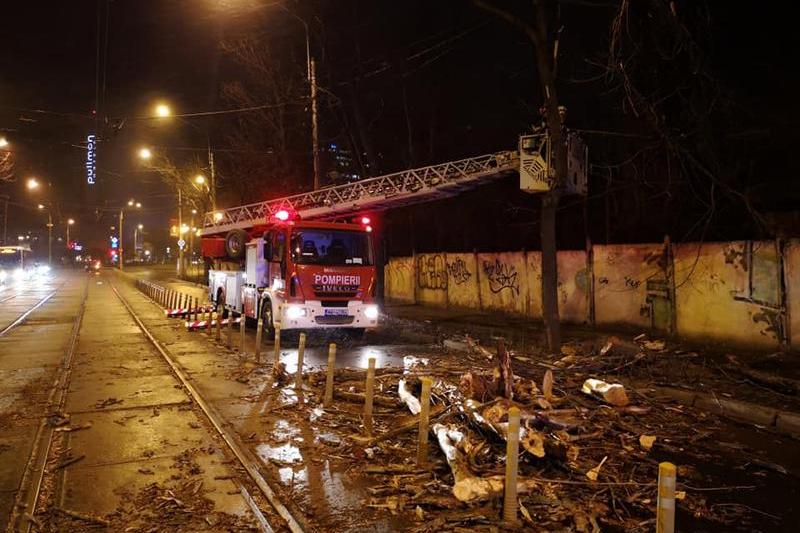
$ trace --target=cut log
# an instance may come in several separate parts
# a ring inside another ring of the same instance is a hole
[[[469,469],[458,446],[465,437],[463,433],[455,426],[446,426],[442,424],[434,424],[431,429],[436,436],[440,446],[445,455],[454,477],[453,495],[461,502],[470,503],[498,497],[502,495],[504,490],[504,476],[500,475],[481,477],[473,475]],[[520,480],[517,485],[519,493],[530,492],[535,486],[535,482],[528,480]]]
[[[420,401],[408,390],[405,378],[398,381],[398,394],[400,398],[408,407],[412,414],[416,415],[420,413],[421,409]]]

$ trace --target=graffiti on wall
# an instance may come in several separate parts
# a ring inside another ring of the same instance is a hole
[[[430,255],[418,256],[417,261],[418,285],[421,289],[440,290],[447,290],[448,282],[447,266],[443,256],[438,254],[432,254]]]
[[[517,295],[519,294],[519,289],[518,274],[515,266],[503,262],[496,258],[494,262],[483,260],[483,271],[487,278],[490,290],[496,294],[504,290],[509,290],[513,292]]]
[[[449,278],[457,285],[461,285],[469,281],[472,275],[463,259],[459,258],[450,263],[447,263],[447,271]]]

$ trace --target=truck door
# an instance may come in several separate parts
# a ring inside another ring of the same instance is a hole
[[[280,230],[269,232],[268,236],[272,243],[272,247],[265,247],[265,251],[271,252],[266,259],[268,263],[267,268],[267,279],[271,288],[283,288],[286,275],[286,262],[285,258],[286,254],[286,236],[284,231]],[[266,248],[272,248],[268,251]]]

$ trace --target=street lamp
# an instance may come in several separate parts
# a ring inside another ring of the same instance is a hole
[[[119,267],[120,271],[124,270],[123,240],[123,231],[124,211],[124,207],[120,207],[119,214],[119,238],[118,242],[119,262]],[[141,203],[132,199],[126,204],[130,207],[141,208]],[[134,250],[135,248],[135,241],[134,243]]]
[[[163,103],[155,105],[155,115],[160,118],[166,118],[171,116],[171,110],[169,106]]]
[[[134,234],[134,253],[137,258],[139,257],[138,251],[139,247],[138,246],[138,237],[139,231],[143,230],[143,224],[139,223],[135,229]]]
[[[26,182],[26,185],[27,189],[32,191],[38,189],[40,185],[40,184],[37,179],[32,177],[33,178],[29,178]]]
[[[70,243],[70,226],[71,226],[75,224],[75,220],[71,218],[70,217],[67,221],[66,230],[66,237],[67,249],[69,249]]]
[[[149,148],[145,147],[141,147],[138,152],[138,156],[139,158],[144,160],[148,160],[152,158],[152,152]]]
[[[0,137],[0,148],[6,148],[9,144],[9,143],[5,137]]]

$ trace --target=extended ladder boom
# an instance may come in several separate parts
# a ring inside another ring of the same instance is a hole
[[[231,208],[205,214],[202,235],[211,235],[225,233],[234,229],[247,229],[262,224],[266,224],[278,210],[287,209],[296,212],[304,219],[332,219],[369,210],[379,210],[448,197],[487,181],[519,170],[519,160],[517,151],[504,151],[491,154],[408,170],[367,179],[348,184],[328,187],[305,193]]]

